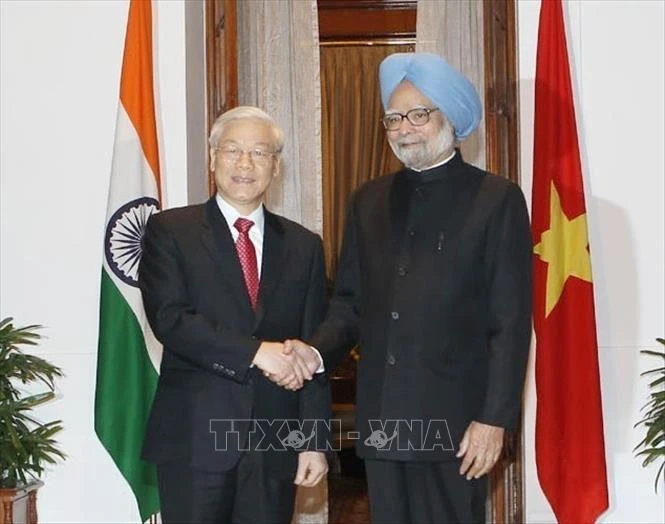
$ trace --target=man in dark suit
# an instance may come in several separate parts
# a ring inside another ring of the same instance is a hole
[[[531,240],[527,210],[521,191],[515,184],[465,163],[455,145],[476,129],[481,117],[480,101],[472,84],[438,55],[422,53],[393,54],[380,65],[380,78],[387,140],[406,169],[368,182],[356,192],[349,206],[333,299],[326,320],[308,342],[322,353],[326,370],[333,370],[348,348],[359,343],[357,405],[358,453],[366,462],[372,521],[396,523],[484,522],[487,474],[500,458],[505,431],[517,428],[531,331]],[[306,355],[302,342],[287,341],[287,351]]]
[[[151,216],[145,231],[139,278],[146,313],[153,331],[164,347],[158,386],[146,432],[143,456],[157,465],[162,517],[165,523],[232,523],[290,522],[293,509],[296,485],[314,486],[328,470],[323,452],[328,438],[320,425],[304,422],[330,419],[329,387],[323,374],[313,378],[297,354],[284,354],[283,339],[310,336],[323,317],[326,305],[326,283],[321,238],[295,223],[269,212],[262,203],[266,191],[279,170],[284,134],[269,115],[254,107],[238,107],[223,114],[214,124],[210,136],[210,158],[218,193],[206,203],[167,211]]]

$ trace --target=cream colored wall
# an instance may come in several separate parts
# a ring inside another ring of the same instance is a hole
[[[46,486],[39,492],[38,507],[41,522],[66,523],[138,522],[138,513],[130,491],[93,433],[93,416],[99,293],[104,223],[128,4],[126,0],[63,1],[1,0],[0,4],[1,38],[0,53],[1,118],[0,146],[0,317],[13,315],[19,324],[42,323],[46,337],[38,352],[62,367],[67,375],[57,384],[58,399],[38,411],[43,420],[62,418],[65,428],[59,439],[69,459],[46,472]],[[155,35],[158,113],[161,136],[161,164],[168,207],[187,203],[187,116],[185,82],[185,0],[170,0],[156,3],[155,14],[158,29]]]
[[[92,431],[101,248],[127,9],[127,0],[65,1],[1,0],[0,9],[0,316],[13,315],[19,323],[43,323],[47,337],[38,352],[65,368],[66,378],[58,382],[58,399],[38,412],[43,419],[62,418],[66,428],[60,440],[70,459],[47,472],[45,488],[40,492],[39,509],[42,522],[135,522],[139,518],[130,492]],[[643,471],[631,451],[641,434],[632,427],[647,394],[646,381],[637,377],[649,364],[637,352],[665,333],[663,296],[664,282],[663,148],[664,4],[659,1],[599,0],[566,3],[587,194],[596,295],[611,505],[602,522],[664,522],[662,499],[653,494],[653,470]],[[187,134],[185,26],[186,0],[158,1],[155,13],[158,24],[156,42],[162,166],[168,207],[187,203]],[[530,193],[535,49],[539,2],[522,0],[518,3],[522,153],[522,173],[525,192]],[[552,522],[552,515],[537,485],[533,459],[534,392],[531,382],[527,400],[526,473],[527,521]]]
[[[640,418],[639,409],[647,398],[647,380],[639,378],[639,372],[654,366],[655,362],[639,356],[639,350],[657,345],[654,339],[665,334],[664,282],[664,258],[665,218],[663,210],[665,160],[664,156],[665,42],[665,3],[660,1],[602,0],[564,2],[584,175],[594,279],[610,500],[610,508],[600,521],[610,523],[664,522],[663,483],[659,486],[660,497],[654,494],[653,482],[656,468],[642,469],[632,450],[644,433],[632,426]],[[530,199],[532,168],[534,81],[539,2],[520,0],[518,6],[522,176],[524,189]],[[534,456],[535,391],[531,374],[527,393],[526,434],[526,514],[528,522],[553,522],[553,515],[537,481]]]

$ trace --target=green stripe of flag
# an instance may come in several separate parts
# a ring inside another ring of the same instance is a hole
[[[146,521],[151,514],[158,512],[160,507],[154,466],[140,459],[140,455],[145,429],[156,387],[158,376],[149,358],[141,328],[131,308],[105,270],[102,270],[99,338],[95,408],[95,430],[102,443],[114,460],[136,496],[142,521]]]

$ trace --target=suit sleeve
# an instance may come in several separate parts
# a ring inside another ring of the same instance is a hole
[[[327,297],[325,267],[323,248],[320,238],[317,237],[313,252],[308,289],[305,304],[301,334],[304,339],[309,338],[325,316],[327,304]],[[313,380],[306,382],[299,395],[301,420],[322,420],[327,421],[332,417],[330,387],[327,372],[315,376]],[[310,441],[304,450],[321,450],[326,449],[326,444],[329,439],[329,433],[321,423],[317,425],[316,441]]]
[[[489,325],[489,368],[487,389],[482,411],[477,421],[515,431],[520,415],[523,389],[531,335],[531,292],[532,245],[528,214],[523,195],[518,186],[511,184],[489,227],[485,255],[487,261],[485,278],[488,291]]]
[[[220,376],[240,382],[245,382],[253,358],[261,342],[215,325],[198,313],[191,304],[188,295],[186,278],[180,262],[182,256],[171,233],[157,214],[148,221],[143,238],[143,249],[139,270],[139,284],[148,321],[157,338],[164,346],[165,350],[176,354],[180,358]]]
[[[334,290],[326,318],[309,341],[311,345],[317,348],[323,357],[325,369],[329,372],[334,371],[344,357],[358,342],[359,325],[360,277],[360,267],[354,208],[356,198],[352,198],[348,208],[342,245],[335,282]]]

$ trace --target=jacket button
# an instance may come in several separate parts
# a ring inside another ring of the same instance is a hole
[[[413,229],[409,229],[408,231],[408,235],[411,237],[415,236],[415,231]]]
[[[398,275],[400,276],[404,276],[407,274],[407,270],[405,266],[404,268],[403,266],[398,268]]]
[[[391,312],[391,314],[392,320],[398,320],[399,318],[399,313],[395,311]]]
[[[396,362],[396,361],[395,357],[391,354],[389,354],[387,359],[387,363],[391,366],[394,366]]]

